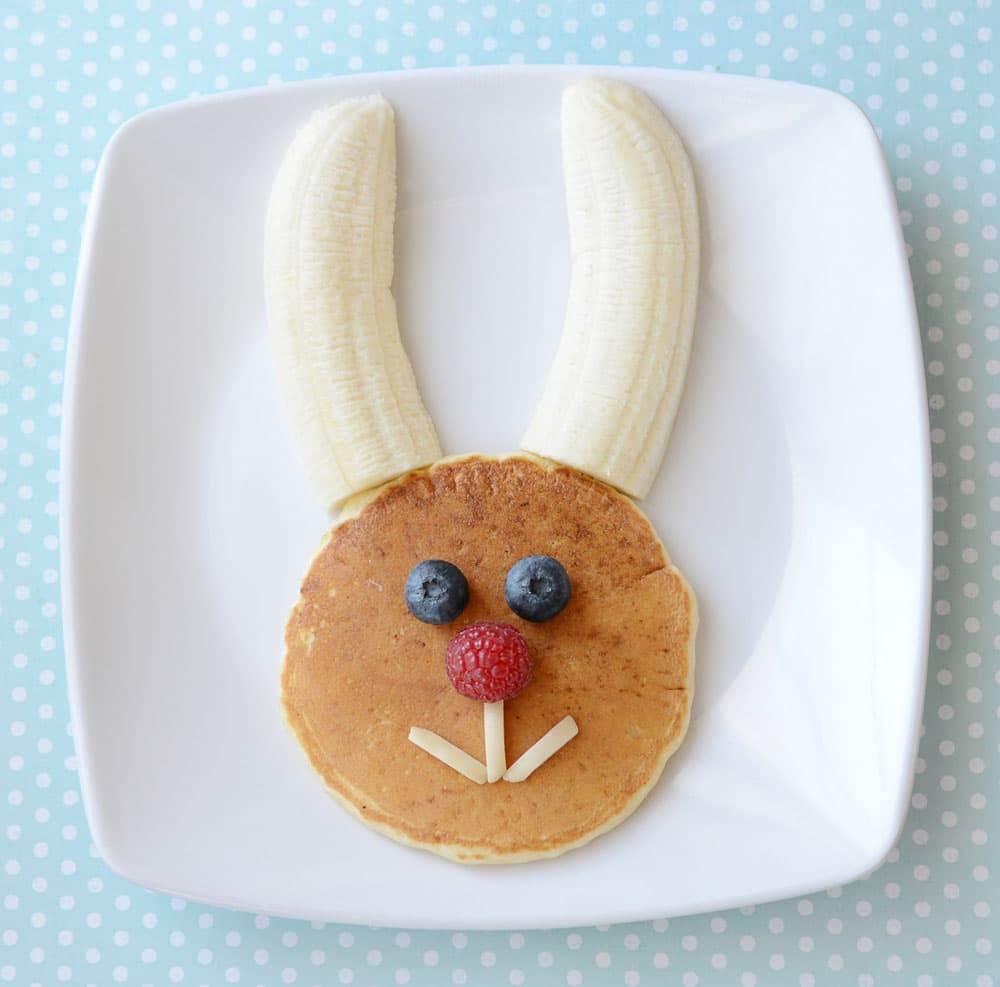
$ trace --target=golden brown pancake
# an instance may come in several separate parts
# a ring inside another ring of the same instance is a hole
[[[637,807],[684,736],[691,708],[697,603],[670,560],[647,519],[629,499],[580,472],[523,455],[500,458],[477,456],[455,458],[405,476],[379,489],[329,533],[311,565],[288,623],[281,695],[287,720],[331,793],[367,824],[396,839],[465,862],[514,862],[555,855],[586,842],[617,824]],[[411,726],[432,730],[483,762],[483,704],[459,695],[445,672],[445,648],[458,630],[484,620],[509,622],[523,633],[534,659],[534,677],[523,693],[505,703],[507,763],[512,762],[567,714],[575,717],[580,733],[524,781],[476,785],[407,740]],[[572,580],[572,600],[558,616],[543,624],[517,618],[504,601],[507,570],[523,556],[549,554],[561,562]],[[461,568],[471,589],[468,607],[452,624],[432,627],[409,614],[403,588],[411,568],[424,559],[446,559]]]

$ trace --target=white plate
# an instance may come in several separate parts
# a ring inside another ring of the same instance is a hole
[[[620,921],[760,902],[845,882],[876,866],[891,847],[908,803],[928,634],[930,499],[925,394],[912,296],[892,191],[877,139],[862,113],[847,100],[818,89],[695,73],[606,70],[647,90],[671,116],[691,152],[699,181],[704,233],[704,275],[688,386],[660,480],[644,506],[702,602],[695,709],[689,737],[640,811],[610,834],[555,861],[487,869],[463,867],[393,843],[356,822],[328,797],[278,715],[282,627],[307,563],[329,520],[315,504],[291,447],[269,360],[261,279],[261,230],[270,182],[291,135],[315,106],[379,88],[397,107],[400,157],[397,293],[405,341],[447,453],[514,449],[536,401],[560,331],[569,264],[559,148],[559,92],[584,68],[435,71],[337,79],[185,103],[143,114],[119,130],[101,161],[84,239],[68,369],[62,513],[66,639],[72,706],[88,817],[98,849],[113,869],[141,885],[231,906],[293,916],[417,927],[537,927]]]

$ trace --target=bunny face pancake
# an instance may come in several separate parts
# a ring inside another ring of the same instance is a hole
[[[353,517],[336,525],[311,565],[287,628],[282,693],[287,720],[330,792],[368,824],[399,839],[466,862],[506,862],[553,855],[586,842],[623,819],[638,805],[683,737],[690,711],[697,604],[647,520],[627,498],[574,470],[519,455],[499,459],[473,455],[443,462],[386,486]],[[479,621],[507,620],[522,632],[532,654],[534,675],[524,691],[505,704],[507,749],[512,762],[566,714],[579,724],[579,735],[523,782],[476,785],[406,740],[411,726],[427,727],[478,759],[483,756],[482,718],[476,704],[450,687],[445,670],[445,649],[456,632]],[[506,575],[517,560],[541,552],[560,560],[573,582],[572,598],[560,615],[543,623],[526,622],[511,612],[503,595]],[[403,587],[414,564],[429,558],[447,559],[461,569],[469,585],[469,602],[459,619],[440,627],[421,622],[407,610]]]
[[[348,504],[312,562],[288,623],[281,686],[285,719],[331,794],[360,819],[388,836],[467,863],[514,862],[559,854],[611,828],[636,808],[685,734],[691,703],[697,604],[648,521],[628,497],[644,497],[655,479],[677,411],[690,350],[698,288],[698,214],[693,172],[679,137],[650,99],[622,83],[586,79],[566,89],[562,102],[563,155],[573,262],[565,330],[519,456],[444,458],[401,340],[392,292],[396,162],[393,109],[377,93],[318,110],[291,142],[272,188],[265,237],[265,285],[275,364],[295,438],[318,495],[332,509]]]

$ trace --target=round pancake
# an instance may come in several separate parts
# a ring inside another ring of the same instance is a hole
[[[281,697],[287,719],[313,765],[333,795],[367,824],[398,840],[465,862],[511,862],[557,855],[615,826],[638,806],[683,738],[691,708],[697,604],[689,587],[675,569],[647,519],[629,499],[582,473],[523,455],[500,458],[472,456],[449,459],[385,485],[332,529],[314,558],[287,626]],[[445,650],[454,633],[484,619],[509,622],[524,634],[534,661],[533,680],[519,696],[504,703],[508,765],[568,713],[576,720],[580,733],[523,782],[476,785],[407,740],[411,726],[433,731],[485,762],[482,704],[459,695],[445,675]],[[514,615],[505,604],[503,583],[513,562],[530,554],[549,554],[564,564],[572,583],[572,600],[556,618],[536,625]],[[464,572],[471,592],[467,609],[447,626],[426,625],[409,614],[403,588],[412,566],[431,557],[451,561]]]

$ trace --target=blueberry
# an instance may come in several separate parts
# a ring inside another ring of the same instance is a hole
[[[412,569],[406,581],[405,596],[407,607],[416,618],[425,623],[436,625],[447,624],[459,616],[467,606],[469,595],[467,580],[459,568],[448,562],[440,560],[424,560]]]
[[[524,619],[534,622],[543,622],[551,619],[560,613],[568,603],[571,595],[571,584],[566,570],[556,559],[545,555],[533,555],[521,559],[512,566],[507,575],[505,586],[505,596],[507,604],[513,612]]]

